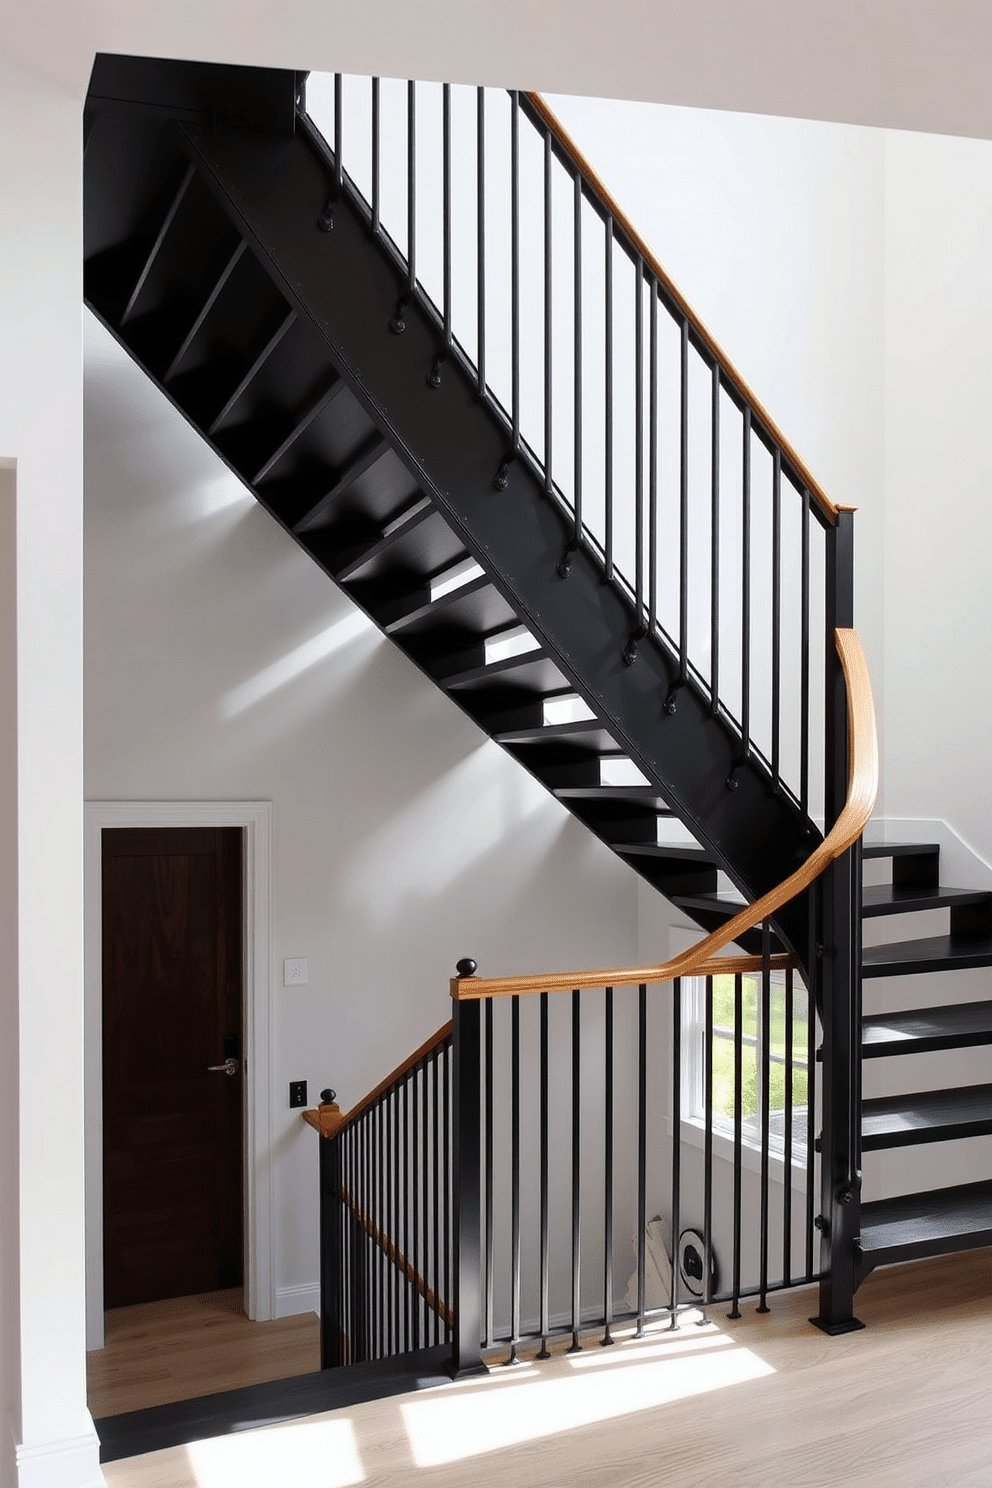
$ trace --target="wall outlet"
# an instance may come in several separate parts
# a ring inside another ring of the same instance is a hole
[[[296,986],[308,984],[308,959],[295,957],[284,959],[284,986]]]
[[[289,1102],[290,1108],[306,1107],[308,1103],[307,1090],[307,1080],[304,1080],[290,1082],[289,1089]]]

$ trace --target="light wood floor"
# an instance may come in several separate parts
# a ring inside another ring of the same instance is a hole
[[[815,1488],[868,1484],[872,1488],[989,1488],[992,1483],[992,1286],[990,1252],[877,1272],[861,1291],[858,1310],[868,1329],[832,1340],[807,1325],[814,1298],[801,1291],[773,1299],[773,1313],[759,1318],[750,1306],[738,1324],[718,1313],[709,1328],[686,1324],[679,1331],[499,1371],[480,1379],[110,1464],[103,1468],[110,1488],[263,1488],[285,1482],[344,1488],[361,1483],[379,1488],[451,1488],[540,1482],[542,1488],[642,1488],[659,1483],[679,1488]]]
[[[87,1355],[89,1407],[95,1418],[188,1399],[219,1391],[319,1370],[319,1322],[314,1312],[265,1323],[251,1323],[244,1313],[241,1289],[114,1309],[105,1313],[106,1347]]]

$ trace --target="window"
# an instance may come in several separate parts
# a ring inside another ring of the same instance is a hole
[[[784,973],[773,973],[770,986],[768,1085],[770,1152],[784,1157],[789,1088],[791,1084],[792,1145],[792,1167],[805,1167],[807,1143],[809,1032],[807,995],[804,985],[796,978],[790,1006]],[[762,984],[760,976],[741,977],[741,1104],[743,1144],[759,1150],[764,1096]],[[712,1113],[714,1134],[734,1138],[735,1096],[735,976],[713,977]],[[706,980],[694,977],[683,982],[687,1059],[685,1065],[684,1109],[690,1122],[702,1128],[705,1119]],[[792,1064],[787,1054],[791,1022]]]

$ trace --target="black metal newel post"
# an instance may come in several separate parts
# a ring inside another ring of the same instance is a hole
[[[340,1159],[338,1139],[321,1137],[319,1143],[320,1342],[321,1370],[344,1365],[342,1315],[343,1289],[342,1212],[340,1201]],[[331,1103],[336,1099],[334,1090],[321,1091],[322,1102]]]
[[[821,1016],[823,1028],[821,1175],[821,1212],[816,1225],[821,1230],[821,1273],[819,1313],[812,1321],[830,1335],[848,1332],[864,1326],[854,1317],[855,1245],[860,1230],[860,1176],[856,1062],[861,1058],[854,1038],[860,1026],[860,847],[854,848],[833,864],[823,877]],[[827,533],[826,723],[825,813],[828,826],[835,821],[846,799],[848,763],[847,708],[845,683],[834,643],[835,629],[853,625],[853,511],[841,510],[836,527]]]
[[[458,981],[472,977],[478,967],[474,961],[467,959],[457,962],[458,980],[453,981],[453,1094],[452,1129],[453,1173],[453,1284],[452,1307],[454,1318],[452,1373],[455,1378],[485,1372],[481,1358],[482,1316],[481,1256],[480,1107],[481,1058],[480,1039],[480,1001],[458,996]]]

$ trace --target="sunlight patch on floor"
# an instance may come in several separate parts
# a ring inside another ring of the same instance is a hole
[[[280,1483],[293,1483],[316,1488],[349,1488],[365,1480],[352,1423],[347,1419],[322,1419],[213,1438],[191,1444],[185,1449],[198,1488],[271,1488]]]
[[[529,1380],[500,1388],[498,1410],[487,1390],[457,1396],[447,1391],[402,1405],[402,1414],[414,1459],[419,1467],[441,1465],[595,1424],[772,1374],[776,1371],[752,1352],[718,1336],[703,1335],[694,1339],[676,1339],[644,1349],[637,1346],[590,1357],[584,1366],[580,1355],[567,1360],[574,1367],[566,1374]]]

